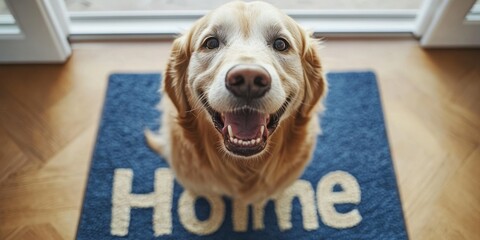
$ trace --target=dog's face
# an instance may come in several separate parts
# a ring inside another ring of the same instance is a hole
[[[220,7],[198,21],[189,32],[175,41],[165,81],[165,90],[179,111],[179,118],[186,117],[190,111],[197,111],[196,121],[206,121],[218,130],[218,136],[223,143],[223,149],[232,156],[248,158],[261,155],[268,146],[270,137],[286,118],[304,118],[308,117],[323,94],[325,86],[322,76],[320,63],[317,54],[315,43],[292,19],[272,6],[262,2],[233,2]]]

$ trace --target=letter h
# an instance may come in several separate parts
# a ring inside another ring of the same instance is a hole
[[[165,168],[160,168],[155,171],[154,192],[146,194],[135,194],[131,193],[132,187],[133,173],[132,169],[116,169],[114,173],[112,200],[111,234],[115,236],[127,236],[130,222],[130,212],[132,208],[153,208],[153,216],[152,223],[155,236],[171,234],[172,230],[172,218],[171,213],[173,193],[173,175],[169,169]]]

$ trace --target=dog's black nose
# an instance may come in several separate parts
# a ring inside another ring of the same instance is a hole
[[[226,76],[226,88],[236,96],[244,99],[249,100],[262,97],[270,88],[271,84],[271,78],[267,70],[260,66],[255,64],[241,64],[233,67],[229,70]]]

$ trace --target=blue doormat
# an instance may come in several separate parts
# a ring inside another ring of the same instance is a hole
[[[326,111],[321,121],[323,134],[319,136],[313,159],[302,176],[287,193],[262,205],[240,206],[230,199],[192,196],[176,183],[165,161],[146,146],[143,129],[157,129],[160,114],[154,108],[161,98],[158,94],[160,74],[115,74],[110,76],[106,98],[90,171],[78,232],[76,239],[297,239],[408,239],[407,235],[386,133],[380,99],[375,76],[372,72],[344,72],[327,74],[329,92],[326,102]]]

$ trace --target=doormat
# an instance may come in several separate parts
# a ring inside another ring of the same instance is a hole
[[[195,196],[185,191],[175,180],[165,161],[147,147],[143,133],[145,129],[158,129],[160,113],[155,108],[160,99],[158,92],[161,74],[114,74],[110,76],[103,113],[95,147],[76,239],[279,239],[408,239],[407,235],[386,133],[380,99],[374,72],[339,72],[327,74],[329,92],[326,101],[326,110],[321,121],[323,134],[319,136],[313,158],[301,178],[278,197],[263,204],[244,206],[224,197]]]

